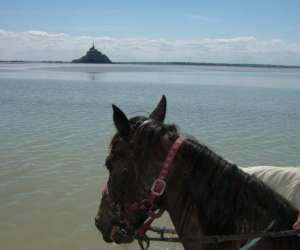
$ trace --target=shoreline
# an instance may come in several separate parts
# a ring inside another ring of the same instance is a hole
[[[242,67],[255,68],[271,68],[292,69],[300,69],[300,66],[294,65],[286,65],[264,64],[249,64],[227,63],[210,63],[190,62],[113,62],[108,64],[94,63],[83,63],[81,64],[90,65],[112,65],[116,64],[127,65],[131,64],[132,65],[166,65],[187,66],[205,66],[226,67],[239,67],[244,68]],[[24,64],[31,63],[60,64],[70,64],[73,62],[67,61],[37,61],[15,60],[0,60],[0,64],[4,63],[9,64]]]

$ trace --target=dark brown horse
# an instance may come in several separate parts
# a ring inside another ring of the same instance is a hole
[[[161,173],[161,169],[166,157],[177,142],[180,135],[175,125],[163,124],[166,112],[166,99],[164,96],[149,117],[138,116],[130,119],[117,107],[113,105],[113,118],[117,131],[111,141],[109,154],[106,160],[106,166],[109,171],[108,185],[100,204],[98,213],[95,220],[96,225],[107,242],[115,241],[119,243],[132,241],[135,235],[142,231],[145,220],[149,220],[149,215],[161,210],[168,211],[177,233],[184,248],[189,250],[202,249],[206,250],[217,249],[238,250],[244,242],[240,241],[234,241],[215,244],[203,244],[198,240],[204,235],[217,235],[240,234],[265,230],[276,231],[291,229],[297,218],[298,212],[287,200],[267,187],[260,181],[243,172],[235,165],[225,160],[204,145],[193,139],[186,138],[180,146],[174,159],[171,163],[172,167],[166,176],[166,187],[163,193],[150,199],[154,182]],[[258,242],[253,249],[262,250],[293,250],[300,249],[300,237],[292,236],[283,238],[269,239],[264,239]]]

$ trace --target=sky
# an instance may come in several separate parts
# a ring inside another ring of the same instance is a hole
[[[300,65],[300,34],[299,30],[300,22],[300,0],[294,0],[193,0],[187,1],[167,0],[111,1],[93,0],[52,1],[36,0],[1,0],[0,5],[0,60],[71,60],[84,54],[94,40],[97,49],[106,54],[114,61],[174,61],[236,63],[264,63]]]

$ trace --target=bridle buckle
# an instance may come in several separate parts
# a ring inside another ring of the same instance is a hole
[[[166,182],[163,180],[159,178],[157,178],[154,182],[151,188],[151,192],[155,195],[157,196],[161,196],[164,192],[166,187]]]

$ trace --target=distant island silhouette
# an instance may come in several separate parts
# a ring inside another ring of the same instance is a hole
[[[86,55],[83,56],[78,59],[72,60],[72,63],[97,63],[108,64],[112,63],[110,59],[104,54],[103,54],[95,48],[94,43],[93,43],[92,47],[87,51]]]

